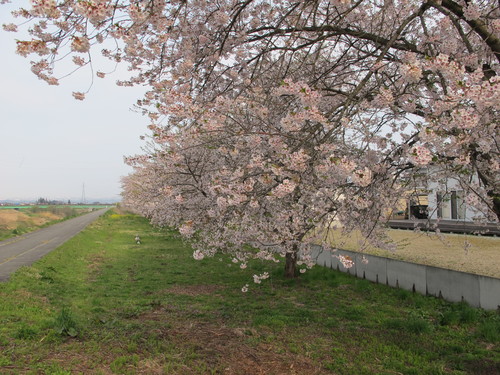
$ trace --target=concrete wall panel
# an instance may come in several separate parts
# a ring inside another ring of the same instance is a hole
[[[317,252],[315,248],[313,254],[313,259],[315,259],[317,264],[323,266],[323,267],[332,268],[332,255],[330,251],[326,250],[324,250],[320,248]]]
[[[387,276],[388,284],[393,287],[398,287],[407,290],[417,292],[426,295],[426,266],[391,259],[387,259]]]
[[[444,298],[445,300],[453,302],[459,302],[464,300],[472,306],[479,307],[480,305],[479,277],[476,275],[428,266],[427,269],[427,292],[431,295]]]
[[[387,278],[387,259],[380,257],[365,254],[361,254],[357,253],[355,257],[356,269],[356,275],[360,278],[364,278],[370,281],[382,284],[386,284]],[[365,262],[363,262],[363,255],[365,259]]]
[[[495,310],[500,309],[500,279],[492,278],[491,277],[479,276],[480,302],[480,307],[487,310]]]

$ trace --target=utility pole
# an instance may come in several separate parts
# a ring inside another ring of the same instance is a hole
[[[83,182],[82,189],[82,193],[81,202],[82,204],[86,204],[85,188],[85,184]]]

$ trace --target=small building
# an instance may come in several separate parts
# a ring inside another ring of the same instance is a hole
[[[401,199],[399,207],[391,216],[391,220],[411,220],[418,219],[467,221],[470,222],[479,220],[483,222],[486,218],[485,214],[467,203],[467,195],[458,178],[439,176],[440,171],[432,167],[420,169],[418,177],[418,185],[408,192],[406,198]],[[477,176],[473,182],[477,183]]]
[[[466,203],[466,195],[458,180],[449,177],[446,181],[440,183],[430,182],[428,200],[428,211],[430,219],[461,220],[459,221],[472,221],[485,218],[485,215]]]

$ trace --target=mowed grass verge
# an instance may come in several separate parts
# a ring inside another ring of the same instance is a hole
[[[307,272],[296,281],[282,278],[282,265],[256,262],[241,270],[224,256],[194,261],[190,247],[179,240],[175,232],[152,228],[145,219],[130,215],[121,215],[111,211],[68,242],[32,266],[19,270],[8,283],[0,284],[0,374],[337,374],[496,374],[500,372],[500,315],[496,312],[486,312],[461,304],[450,304],[440,300],[382,286],[319,267]],[[258,285],[251,283],[252,275],[270,271],[271,278]],[[140,234],[143,243],[137,246],[133,240],[136,233]],[[250,283],[249,293],[241,293],[241,286]]]

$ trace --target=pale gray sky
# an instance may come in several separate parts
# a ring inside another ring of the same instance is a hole
[[[51,199],[75,199],[81,197],[84,183],[86,199],[119,198],[120,190],[120,177],[129,173],[131,169],[123,163],[123,156],[140,153],[143,142],[138,138],[145,133],[148,119],[129,109],[142,95],[144,88],[126,88],[115,86],[118,74],[106,79],[94,78],[94,84],[85,101],[77,101],[72,96],[72,91],[87,91],[91,81],[90,71],[78,72],[62,81],[59,86],[50,86],[36,77],[30,70],[30,59],[15,54],[15,43],[16,33],[9,33],[0,29],[0,46],[2,53],[0,61],[0,199],[35,199],[42,196]],[[8,11],[14,7],[9,4],[0,6],[0,24],[13,22]],[[15,1],[18,6],[28,1]]]

